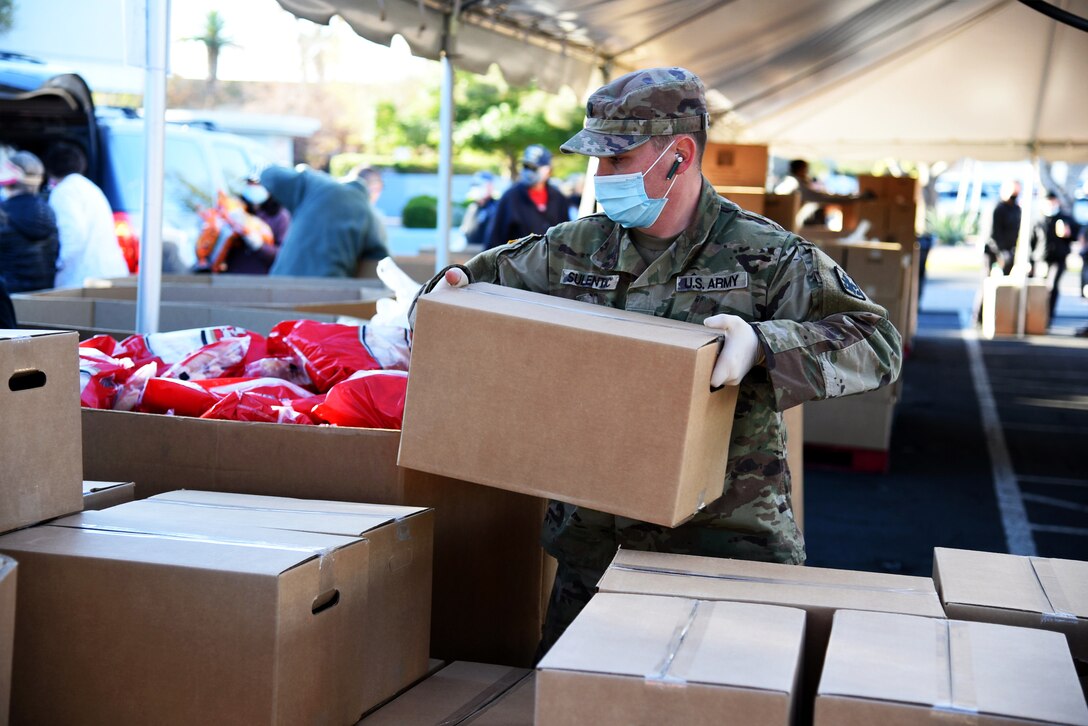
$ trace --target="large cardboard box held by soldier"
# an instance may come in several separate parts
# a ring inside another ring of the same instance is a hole
[[[1053,630],[1066,635],[1074,658],[1088,670],[1088,562],[935,547],[933,576],[947,615],[951,618]]]
[[[8,722],[12,677],[12,666],[14,643],[16,600],[17,563],[9,558],[0,556],[0,726],[7,726]]]
[[[0,330],[0,532],[37,523],[48,518],[76,512],[81,509],[82,460],[79,427],[79,375],[75,334],[36,330]]]
[[[217,723],[294,725],[352,723],[364,711],[364,633],[358,628],[368,615],[369,571],[372,564],[368,539],[257,527],[209,525],[200,530],[169,533],[160,521],[127,532],[92,527],[90,518],[108,511],[83,513],[63,523],[28,528],[0,537],[0,550],[20,562],[11,715],[16,723],[178,724]]]
[[[599,583],[599,591],[673,596],[700,599],[760,603],[801,608],[807,612],[802,690],[810,701],[815,692],[835,610],[846,609],[902,613],[943,619],[944,613],[931,579],[887,574],[838,570],[727,559],[620,550]]]
[[[213,491],[324,500],[432,507],[435,511],[435,536],[431,655],[435,657],[528,666],[538,645],[545,598],[551,586],[551,573],[538,541],[546,503],[537,498],[400,468],[396,463],[400,431],[207,420],[139,413],[83,409],[84,469],[87,479],[135,481],[137,497],[143,498],[173,490],[194,487]]]
[[[1059,634],[993,624],[930,619],[906,615],[842,610],[836,613],[815,707],[815,726],[868,726],[872,724],[967,723],[982,726],[1020,724],[1088,724],[1088,711],[1066,646]]]
[[[719,602],[673,597],[602,593],[595,596],[537,666],[536,726],[573,726],[590,723],[599,726],[623,726],[634,723],[710,725],[730,721],[752,726],[791,725],[798,682],[806,615],[798,609],[734,602]]]
[[[675,526],[721,495],[737,388],[710,389],[710,375],[720,347],[720,336],[707,327],[487,284],[475,284],[462,289],[435,292],[419,299],[399,461],[401,466],[564,501],[666,526]]]
[[[357,688],[361,692],[365,709],[374,706],[412,683],[426,672],[429,643],[433,538],[433,511],[417,508],[182,490],[56,522],[59,526],[70,522],[87,528],[149,531],[166,534],[199,534],[209,525],[255,527],[367,538],[371,550],[365,615],[344,636],[359,639],[364,671]]]
[[[471,724],[475,726],[534,726],[533,716],[535,684],[535,673],[526,669],[470,662],[454,662],[440,669],[411,689],[361,720],[357,726],[405,726],[410,724],[445,725]]]

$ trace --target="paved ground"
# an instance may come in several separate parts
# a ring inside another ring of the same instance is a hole
[[[934,545],[1088,559],[1088,339],[1073,336],[1076,328],[1088,326],[1088,302],[1078,295],[1079,271],[1067,272],[1056,316],[1048,336],[981,341],[970,324],[970,312],[979,280],[976,252],[969,249],[938,249],[931,254],[915,346],[903,369],[904,385],[893,428],[890,471],[884,475],[805,469],[806,534],[811,565],[929,575]]]

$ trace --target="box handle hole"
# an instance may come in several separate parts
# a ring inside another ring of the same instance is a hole
[[[340,601],[340,594],[338,589],[334,589],[318,595],[314,600],[312,607],[312,613],[316,615],[333,607]]]
[[[43,371],[37,370],[24,370],[12,374],[8,382],[8,386],[11,391],[21,391],[44,387],[47,379],[46,375]]]

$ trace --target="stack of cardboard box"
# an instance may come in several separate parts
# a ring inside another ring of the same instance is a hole
[[[757,214],[764,214],[764,200],[769,158],[767,145],[754,145],[718,143],[709,142],[704,151],[702,163],[702,172],[718,193],[734,202],[742,208]]]

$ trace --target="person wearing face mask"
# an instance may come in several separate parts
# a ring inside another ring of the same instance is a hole
[[[27,151],[18,151],[8,157],[0,151],[0,251],[0,278],[9,293],[28,292],[54,287],[59,251],[59,235],[55,214],[45,199],[39,194],[44,178],[44,166],[37,156]]]
[[[569,220],[568,200],[554,185],[549,183],[551,172],[551,153],[543,146],[535,144],[526,148],[521,160],[521,169],[518,179],[500,198],[485,236],[487,250],[533,234],[542,234],[555,225]]]
[[[859,393],[892,383],[901,371],[901,338],[886,315],[842,269],[811,243],[717,195],[700,170],[709,121],[703,85],[697,76],[682,68],[656,68],[623,75],[595,92],[588,101],[584,128],[560,148],[599,159],[594,188],[603,211],[478,255],[463,266],[453,266],[435,276],[424,289],[459,287],[478,280],[703,325],[720,332],[723,344],[708,384],[739,386],[731,440],[720,442],[729,457],[723,495],[686,523],[671,529],[557,501],[550,502],[543,526],[542,544],[559,561],[539,653],[545,653],[590,598],[598,580],[619,547],[635,549],[800,564],[805,560],[804,540],[793,518],[782,411],[804,402]]]
[[[1045,263],[1047,270],[1047,282],[1049,289],[1049,320],[1053,320],[1059,295],[1060,280],[1066,269],[1066,261],[1071,251],[1074,224],[1072,218],[1062,212],[1060,200],[1056,193],[1048,192],[1044,216],[1034,225],[1032,235],[1032,247],[1035,257]]]

